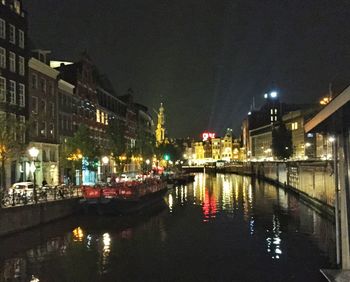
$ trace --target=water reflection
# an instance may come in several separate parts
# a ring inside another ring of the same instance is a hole
[[[319,268],[332,265],[334,261],[334,234],[333,225],[311,209],[298,201],[293,195],[266,183],[252,180],[248,177],[233,175],[217,175],[197,174],[193,184],[175,187],[165,196],[167,206],[148,214],[131,217],[78,217],[74,226],[67,225],[57,229],[54,234],[38,230],[36,234],[24,235],[23,239],[17,239],[10,242],[0,242],[0,281],[117,281],[146,281],[257,281],[268,272],[270,281],[281,281],[293,272],[296,281],[302,281],[302,277],[308,272],[308,281],[317,281]],[[28,238],[41,238],[33,242]],[[307,261],[306,266],[300,261]],[[28,241],[28,243],[13,244]]]

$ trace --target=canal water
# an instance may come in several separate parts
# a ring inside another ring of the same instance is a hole
[[[326,281],[319,272],[320,268],[334,267],[335,256],[334,227],[331,222],[297,199],[294,195],[268,184],[244,176],[219,174],[215,176],[196,174],[195,183],[170,189],[164,200],[160,204],[137,215],[124,217],[80,215],[0,240],[0,281],[179,281]]]

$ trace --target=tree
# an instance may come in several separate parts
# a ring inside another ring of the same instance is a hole
[[[140,155],[145,159],[149,159],[152,158],[155,152],[155,139],[153,135],[148,134],[145,132],[140,128],[139,128],[137,133],[136,146],[136,153]]]
[[[181,151],[179,147],[175,144],[169,143],[161,143],[157,148],[157,156],[160,160],[161,159],[167,158],[168,160],[175,161],[180,159],[181,157]]]
[[[110,119],[107,129],[107,133],[111,142],[112,148],[112,152],[115,157],[115,161],[118,166],[120,171],[123,171],[125,163],[126,163],[127,159],[127,150],[125,134],[125,129],[126,131],[125,124],[120,120],[116,119],[112,119],[111,121]]]
[[[68,138],[66,142],[61,145],[61,164],[65,167],[73,169],[73,174],[76,169],[82,169],[82,158],[86,158],[89,163],[89,170],[95,170],[94,164],[96,157],[99,157],[100,153],[100,149],[99,147],[91,136],[89,130],[87,126],[82,124],[75,133],[73,137]]]
[[[16,119],[5,115],[7,114],[2,114],[4,115],[0,115],[0,149],[1,171],[1,185],[2,189],[6,189],[6,165],[7,161],[13,158],[19,157],[20,155],[24,153],[25,147],[24,143],[24,139],[26,128],[24,123],[18,123]]]
[[[278,158],[279,159],[289,159],[293,152],[292,136],[291,131],[287,129],[284,123],[281,123],[272,129],[272,149],[274,156]]]

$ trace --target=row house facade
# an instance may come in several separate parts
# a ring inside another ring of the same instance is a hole
[[[29,147],[35,147],[39,149],[39,153],[36,167],[37,184],[41,184],[44,180],[50,185],[57,185],[59,182],[59,146],[58,123],[58,84],[57,79],[59,72],[48,65],[43,57],[41,52],[37,52],[37,57],[42,59],[43,61],[33,57],[29,61],[29,76],[30,80],[28,92],[29,100],[29,121],[31,130],[29,130]]]
[[[18,0],[4,0],[0,2],[0,113],[2,118],[11,119],[17,124],[24,124],[27,118],[27,109],[28,105],[27,92],[27,77],[28,73],[27,66],[28,57],[27,40],[27,19],[26,14],[22,7],[22,1]],[[6,174],[6,179],[1,180],[5,186],[20,180],[24,180],[27,166],[26,161],[27,156],[25,154],[21,156],[13,156],[7,163],[5,168]],[[14,142],[26,143],[26,136],[24,130],[14,136]]]

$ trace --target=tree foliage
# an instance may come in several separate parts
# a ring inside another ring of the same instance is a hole
[[[24,141],[24,137],[26,129],[25,124],[19,123],[16,119],[9,116],[4,115],[0,115],[0,149],[1,171],[1,186],[4,190],[6,187],[6,169],[5,167],[8,160],[14,158],[18,157],[22,154],[24,154],[25,148]]]
[[[87,158],[91,163],[97,157],[99,157],[100,153],[100,149],[96,143],[91,136],[88,127],[84,125],[80,125],[78,129],[75,133],[73,137],[68,138],[66,142],[61,146],[62,157],[61,160],[62,164],[66,166],[70,166],[73,168],[81,168],[81,157]]]
[[[292,136],[291,131],[287,129],[284,123],[281,123],[275,127],[272,132],[272,149],[274,156],[278,158],[279,159],[286,159],[290,158],[293,152]]]
[[[114,119],[110,121],[107,129],[107,133],[110,139],[112,147],[112,153],[117,157],[118,157],[126,153],[126,149],[125,128],[125,124],[121,121],[117,119]]]
[[[164,159],[165,154],[166,155],[169,156],[169,160],[174,161],[178,160],[180,159],[182,154],[181,150],[176,144],[168,143],[163,143],[158,146],[156,151],[157,153],[157,157],[160,159]]]

